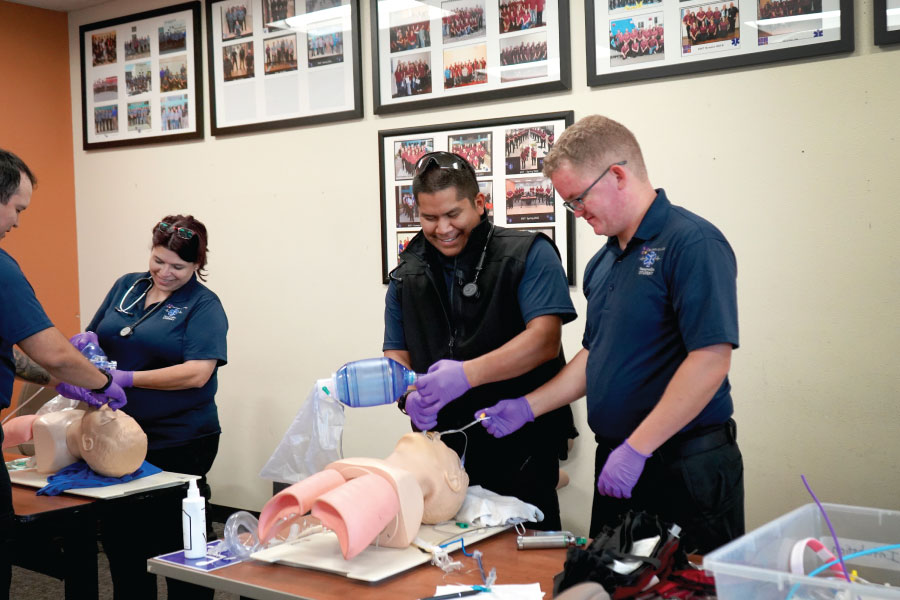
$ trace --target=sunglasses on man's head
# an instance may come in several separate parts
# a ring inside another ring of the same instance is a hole
[[[459,155],[443,151],[439,151],[426,154],[417,161],[415,168],[415,176],[420,176],[433,166],[435,166],[440,169],[446,169],[468,171],[475,177],[475,173],[473,167],[463,158]]]
[[[175,228],[172,224],[164,222],[160,222],[157,227],[158,230],[166,234],[173,234],[182,239],[189,240],[193,238],[196,234],[193,230],[182,227]]]

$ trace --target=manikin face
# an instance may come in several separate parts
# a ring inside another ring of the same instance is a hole
[[[466,495],[469,479],[462,466],[458,455],[441,441],[437,435],[428,435],[421,433],[409,433],[401,437],[396,446],[394,452],[384,460],[393,466],[399,467],[412,473],[420,484],[424,499],[423,523],[436,523],[450,518],[457,513]]]
[[[459,255],[465,247],[472,231],[480,222],[484,209],[484,196],[480,193],[475,197],[474,204],[465,198],[457,199],[457,190],[455,186],[433,193],[419,193],[418,197],[420,225],[427,240],[445,256],[452,257]]]
[[[139,468],[145,458],[147,450],[147,436],[135,420],[120,410],[115,412],[105,406],[98,410],[89,411],[82,417],[78,439],[81,456],[96,473],[112,477],[119,477],[132,473]]]
[[[0,204],[0,239],[3,239],[10,230],[18,226],[19,213],[23,211],[29,206],[33,190],[31,182],[25,173],[20,173],[21,177],[20,185],[6,204]]]
[[[594,185],[582,200],[584,207],[574,212],[575,216],[584,219],[598,235],[615,236],[623,232],[630,223],[631,217],[625,198],[619,193],[620,181],[616,171],[621,171],[622,166],[614,167],[599,181]],[[569,201],[577,197],[585,191],[602,171],[593,172],[586,167],[574,166],[569,162],[565,162],[551,174],[551,179],[557,191],[564,200]]]
[[[197,267],[196,263],[183,261],[175,252],[161,246],[155,246],[151,251],[149,270],[155,287],[164,292],[171,294],[189,281]]]

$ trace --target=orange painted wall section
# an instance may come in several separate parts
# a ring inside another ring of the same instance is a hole
[[[11,231],[2,241],[0,246],[18,261],[53,323],[68,337],[79,331],[78,272],[75,215],[74,169],[68,46],[67,14],[0,1],[0,96],[0,146],[20,156],[37,177],[38,183],[30,207],[20,215],[19,228]],[[13,403],[18,395],[18,385],[13,394]]]

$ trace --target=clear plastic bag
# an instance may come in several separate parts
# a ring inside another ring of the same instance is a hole
[[[79,408],[80,401],[67,398],[61,395],[58,395],[45,403],[34,413],[37,415],[42,415],[67,410]]]
[[[325,390],[332,380],[318,380],[279,444],[260,472],[262,478],[285,483],[295,483],[324,469],[329,463],[342,458],[341,441],[345,420],[343,405],[334,399]]]

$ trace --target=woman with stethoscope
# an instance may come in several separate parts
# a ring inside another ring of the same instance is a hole
[[[215,401],[218,368],[227,363],[226,338],[228,321],[218,296],[203,285],[207,256],[207,234],[205,226],[191,216],[173,215],[154,225],[148,272],[124,274],[116,282],[85,330],[96,333],[100,347],[110,359],[118,362],[112,378],[123,387],[129,387],[125,411],[137,420],[148,436],[148,462],[168,471],[199,475],[201,492],[208,500],[211,494],[205,478],[216,456],[221,431]],[[136,557],[133,548],[158,539],[159,547],[147,543],[143,554],[173,551],[181,547],[180,505],[173,510],[171,506],[160,507],[160,519],[148,521],[148,515],[122,514],[122,522],[105,528],[103,540],[110,562],[117,597],[155,597],[156,577],[146,573],[145,557]],[[179,581],[168,580],[169,597],[204,597],[199,587],[180,595]]]

